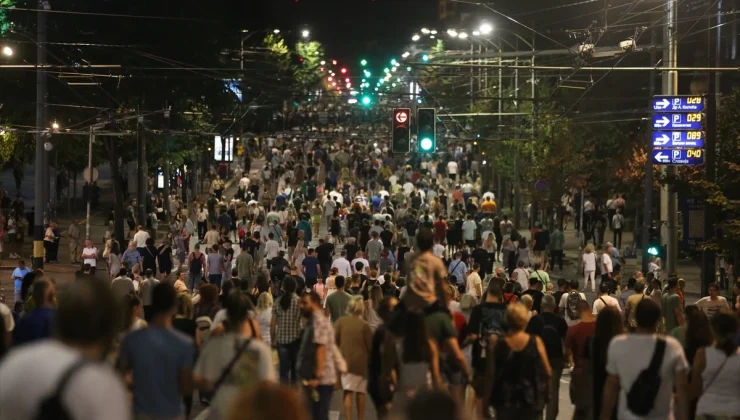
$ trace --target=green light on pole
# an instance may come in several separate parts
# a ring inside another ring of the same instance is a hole
[[[406,68],[406,69],[409,73],[412,69],[410,66]]]
[[[360,63],[363,67],[367,65],[367,61],[366,59],[362,59]]]
[[[362,99],[362,104],[365,105],[370,105],[372,101],[370,97],[368,96],[363,96]]]
[[[365,70],[364,73],[365,77],[369,77],[367,78],[371,77],[371,72],[367,70]]]
[[[654,246],[650,246],[647,251],[649,255],[654,256],[658,256],[660,253],[658,247]]]
[[[384,73],[389,73],[390,71],[390,69],[388,68],[384,68]]]
[[[425,151],[429,151],[431,150],[433,146],[433,142],[430,138],[426,137],[421,139],[420,145],[422,150]]]
[[[392,66],[395,66],[399,63],[395,60],[397,59],[391,59],[391,61],[390,62]]]
[[[422,59],[425,63],[426,62],[429,60],[429,56],[426,54],[425,53],[422,57]]]

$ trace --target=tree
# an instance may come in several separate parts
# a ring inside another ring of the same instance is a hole
[[[311,41],[307,42],[298,42],[295,47],[295,52],[299,59],[299,63],[295,66],[294,73],[295,81],[294,94],[299,95],[304,95],[314,89],[320,82],[324,75],[321,69],[321,62],[324,56],[323,46],[317,41]]]
[[[11,8],[15,7],[16,0],[0,0],[0,17],[0,36],[4,36],[11,28],[13,25],[12,21],[9,18],[7,13],[6,8]]]

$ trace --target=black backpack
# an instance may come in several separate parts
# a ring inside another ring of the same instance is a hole
[[[666,346],[666,341],[658,338],[649,366],[641,372],[628,391],[626,400],[628,409],[633,413],[640,416],[645,416],[653,409],[657,395],[659,391],[662,379],[660,373],[660,369],[662,364]]]
[[[64,370],[59,380],[53,393],[42,400],[35,418],[37,420],[74,420],[68,411],[62,400],[62,395],[70,379],[87,363],[84,359],[80,359]]]

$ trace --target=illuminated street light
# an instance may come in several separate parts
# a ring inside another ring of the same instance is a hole
[[[469,36],[468,35],[466,32],[463,32],[459,33],[458,37],[461,39],[465,39]]]
[[[436,30],[432,30],[430,31],[432,35],[436,35],[437,33],[437,31]]]
[[[55,120],[52,124],[52,128],[53,130],[57,130],[61,127],[59,125]]]
[[[303,38],[308,38],[310,34],[311,33],[307,30],[303,30],[301,34]]]
[[[421,31],[424,34],[429,34],[430,32],[430,30],[426,28],[422,28]]]
[[[414,34],[412,37],[412,41],[414,41],[414,42],[419,40],[420,38],[421,37],[417,34]]]
[[[402,55],[402,58],[406,58],[410,56],[410,52],[406,51],[408,52],[404,52]]]
[[[395,66],[399,63],[395,60],[397,59],[391,59],[391,61],[390,62],[392,66]]]
[[[480,36],[481,32],[480,34],[480,31],[476,31],[478,30],[472,32],[473,36]]]
[[[426,54],[425,53],[422,57],[422,61],[426,61],[425,62],[429,60],[429,56]]]
[[[489,34],[493,31],[493,27],[491,24],[487,23],[482,23],[479,28],[480,33],[484,35],[488,35]]]
[[[452,29],[448,29],[447,32],[448,35],[454,38],[458,36],[458,32],[456,30]]]
[[[12,56],[14,52],[12,48],[8,46],[4,46],[2,49],[2,54],[8,57]]]
[[[430,35],[429,38],[431,39],[435,39],[435,36],[434,35]]]
[[[278,29],[276,29],[272,32],[275,34],[279,34],[280,32],[280,30]]]
[[[326,63],[323,59],[320,63],[323,67]]]

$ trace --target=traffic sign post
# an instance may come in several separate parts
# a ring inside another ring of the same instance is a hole
[[[704,145],[706,136],[704,130],[706,97],[697,95],[690,96],[653,96],[651,103],[653,113],[651,121],[653,130],[651,158],[653,163],[659,165],[687,166],[692,165],[704,165]]]

